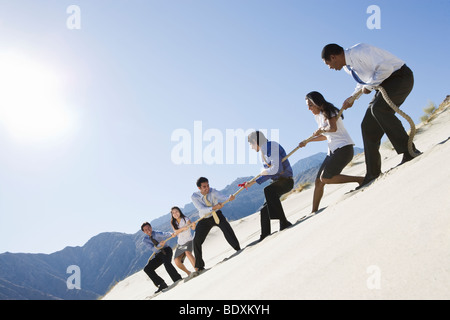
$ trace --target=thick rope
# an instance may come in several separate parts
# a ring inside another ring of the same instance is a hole
[[[201,217],[195,221],[183,227],[183,229],[188,230],[192,225],[196,224],[205,218],[207,218],[211,216],[215,211],[213,210],[208,213],[207,213],[202,217]],[[148,261],[150,261],[157,252],[163,248],[164,247],[158,247],[156,248],[158,251],[153,252]],[[244,188],[245,187],[241,187],[238,191],[233,194],[233,196],[235,196],[239,194]],[[175,236],[174,232],[172,235],[165,240],[164,241],[166,242],[172,238],[176,237]],[[224,205],[229,202],[231,201],[229,199],[221,203]],[[250,182],[254,181],[261,175],[257,175],[259,176],[254,177]],[[216,220],[216,224],[218,224]]]
[[[411,129],[409,136],[408,143],[408,151],[409,153],[413,158],[421,154],[415,150],[414,149],[413,144],[413,140],[416,133],[416,129],[415,124],[411,118],[411,117],[401,110],[393,102],[389,97],[385,89],[381,86],[378,86],[374,88],[379,91],[382,95],[384,99],[391,108],[396,112],[400,114],[403,118],[407,120],[410,125]]]
[[[352,102],[357,101],[355,100],[359,99],[362,94],[362,89],[360,90],[358,90],[355,94],[351,96]],[[305,144],[308,143],[318,136],[312,134],[310,137],[303,141]],[[336,119],[339,119],[344,111],[344,108],[341,108],[336,116]],[[288,157],[300,148],[300,146],[299,146],[293,150],[287,157]],[[284,159],[283,160],[284,162]]]

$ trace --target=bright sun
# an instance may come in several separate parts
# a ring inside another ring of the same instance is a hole
[[[69,108],[64,104],[61,81],[57,74],[52,69],[21,54],[8,53],[0,55],[0,124],[10,136],[21,141],[38,142],[58,138],[68,133],[72,126],[72,118],[69,112]]]

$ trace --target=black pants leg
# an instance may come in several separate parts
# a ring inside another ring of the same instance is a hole
[[[212,227],[217,226],[221,229],[228,243],[236,250],[240,250],[239,242],[233,230],[228,222],[220,210],[216,211],[218,218],[219,216],[220,222],[218,226],[212,217],[206,218],[202,220],[197,224],[196,229],[193,246],[194,247],[195,263],[195,268],[204,268],[205,264],[202,257],[202,245],[206,238]]]
[[[225,238],[232,248],[237,251],[240,250],[240,245],[238,240],[234,232],[234,231],[229,223],[220,211],[217,212],[220,222],[218,226],[224,234]]]
[[[204,268],[205,264],[202,257],[202,245],[211,229],[215,224],[214,219],[211,217],[200,220],[197,225],[195,230],[195,234],[193,243],[193,247],[195,259],[195,267],[200,269]]]
[[[281,229],[285,225],[289,223],[285,215],[281,202],[280,197],[284,194],[288,192],[293,189],[294,183],[293,178],[281,178],[268,186],[264,188],[264,192],[266,201],[261,210],[261,237],[265,237],[271,234],[271,230],[270,223],[270,219],[279,219]]]
[[[267,206],[267,203],[265,203],[261,209],[260,212],[261,232],[261,238],[263,238],[271,234],[270,216],[269,213]]]
[[[409,137],[401,122],[397,117],[394,111],[383,98],[381,93],[378,90],[370,103],[361,125],[362,134],[364,145],[366,166],[367,170],[366,177],[374,178],[378,177],[381,172],[381,157],[379,151],[380,144],[382,136],[386,134],[399,155],[408,151],[407,145]],[[395,72],[381,84],[386,91],[391,100],[399,107],[405,100],[413,88],[414,82],[413,72],[405,65]]]
[[[156,254],[152,260],[148,261],[146,267],[144,267],[144,271],[150,278],[157,287],[166,282],[162,278],[157,275],[155,270],[162,264],[164,264],[166,270],[171,278],[174,282],[183,278],[181,276],[177,271],[173,265],[171,261],[173,252],[170,247],[165,247],[163,250]]]

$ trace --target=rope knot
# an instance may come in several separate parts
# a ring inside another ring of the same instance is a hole
[[[242,187],[246,189],[247,191],[247,187],[245,187],[245,184],[247,183],[241,183],[243,184],[238,184],[238,187]]]

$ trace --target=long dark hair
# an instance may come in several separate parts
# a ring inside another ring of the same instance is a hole
[[[312,91],[306,95],[306,99],[307,99],[311,100],[314,104],[318,106],[327,119],[329,119],[335,116],[339,111],[339,109],[335,107],[331,102],[326,101],[322,94],[316,91]],[[342,114],[342,119],[344,119],[343,115]]]
[[[177,210],[180,212],[180,219],[185,219],[186,217],[182,212],[180,208],[176,206],[175,206],[171,208],[171,225],[175,228],[173,229],[178,230],[179,228],[177,221],[173,216],[172,214],[172,210],[176,209]]]

